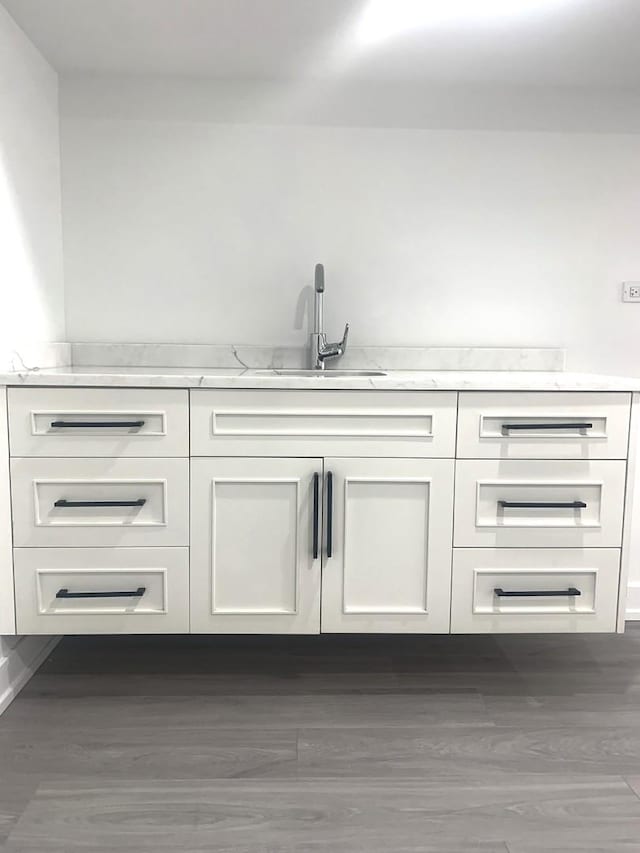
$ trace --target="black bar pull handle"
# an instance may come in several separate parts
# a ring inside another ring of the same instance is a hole
[[[327,558],[331,558],[333,550],[333,473],[328,471],[327,476]]]
[[[547,502],[531,501],[512,501],[500,500],[497,502],[499,507],[504,509],[513,508],[550,508],[573,509],[585,509],[588,505],[580,500],[564,502],[559,502],[551,501]]]
[[[581,591],[573,586],[565,590],[505,590],[501,588],[495,588],[494,593],[499,598],[532,597],[556,597],[581,596]]]
[[[502,425],[502,433],[506,434],[511,431],[524,430],[550,430],[554,429],[561,430],[570,430],[589,429],[593,428],[593,424],[589,422],[564,422],[562,423],[507,423]]]
[[[319,553],[319,475],[316,471],[313,476],[313,543],[312,541],[313,557],[314,560],[318,559]]]
[[[51,428],[139,428],[145,425],[145,420],[117,421],[71,421],[57,420],[50,423]]]
[[[70,599],[93,598],[115,598],[132,597],[140,598],[146,593],[146,587],[139,587],[135,590],[127,591],[98,591],[76,592],[71,592],[66,588],[60,589],[56,594],[56,599]]]
[[[72,501],[64,499],[55,500],[54,506],[60,508],[89,507],[140,507],[146,504],[146,499],[142,498],[133,500],[95,500],[97,501],[86,500]]]

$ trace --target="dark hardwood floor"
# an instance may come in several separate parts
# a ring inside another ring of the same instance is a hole
[[[230,853],[454,853],[597,853],[640,852],[640,626],[630,625],[625,635],[464,637],[408,636],[65,638],[0,721],[0,852],[5,853],[177,851],[226,851]]]

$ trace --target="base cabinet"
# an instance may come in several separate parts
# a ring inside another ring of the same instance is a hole
[[[325,485],[332,474],[332,495],[327,498],[327,511],[333,514],[331,537],[324,555],[322,587],[322,632],[397,632],[446,633],[449,629],[454,462],[446,459],[340,459],[325,459]]]
[[[453,484],[453,460],[329,458],[325,459],[199,458],[192,462],[191,601],[191,630],[195,632],[249,633],[395,632],[449,632]]]
[[[621,630],[629,564],[632,493],[636,452],[628,442],[631,399],[629,394],[330,390],[318,389],[120,389],[0,388],[0,517],[0,633],[175,633],[234,634],[572,632]]]

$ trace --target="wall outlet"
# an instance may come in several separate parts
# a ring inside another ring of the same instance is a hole
[[[640,302],[640,281],[638,282],[623,282],[622,293],[622,302]]]

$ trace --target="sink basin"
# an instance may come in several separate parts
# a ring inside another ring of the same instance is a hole
[[[331,379],[338,378],[350,378],[383,376],[387,375],[384,371],[368,370],[350,370],[330,369],[324,370],[285,368],[280,369],[264,370],[256,370],[251,372],[262,374],[274,374],[283,376],[302,377],[318,377]]]

